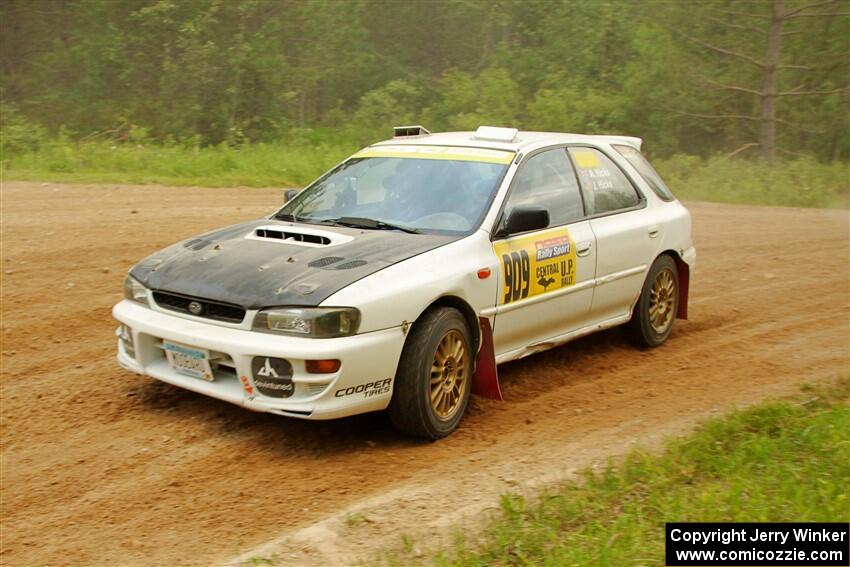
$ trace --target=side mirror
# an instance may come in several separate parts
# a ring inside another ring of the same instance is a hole
[[[301,191],[298,189],[289,188],[283,190],[284,198],[284,203],[286,203],[293,199]]]
[[[550,222],[548,208],[538,205],[522,205],[513,208],[509,211],[501,229],[498,235],[508,235],[547,228]]]

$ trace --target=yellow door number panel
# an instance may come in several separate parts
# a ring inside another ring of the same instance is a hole
[[[532,235],[494,243],[494,251],[500,259],[503,285],[498,304],[506,304],[574,285],[576,281],[576,255],[574,243],[567,228],[558,228]]]

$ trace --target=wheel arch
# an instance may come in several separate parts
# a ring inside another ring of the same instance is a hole
[[[492,327],[488,318],[479,316],[468,302],[458,296],[448,294],[435,299],[422,311],[417,320],[430,310],[441,307],[449,307],[458,310],[463,316],[466,321],[471,332],[475,355],[473,359],[475,365],[472,380],[472,393],[488,398],[499,400],[503,399],[500,388],[494,349]]]
[[[481,344],[481,331],[477,314],[470,304],[459,296],[453,295],[444,295],[431,302],[419,315],[417,319],[421,318],[423,314],[435,308],[442,307],[449,307],[458,310],[464,317],[467,323],[474,342],[474,351],[477,352]]]

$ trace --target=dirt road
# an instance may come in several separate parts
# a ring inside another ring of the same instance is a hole
[[[500,491],[563,475],[596,459],[689,427],[702,416],[793,390],[798,383],[828,379],[847,372],[850,325],[848,212],[692,204],[699,266],[692,279],[691,320],[678,325],[669,344],[652,351],[636,351],[615,329],[500,368],[505,402],[475,399],[458,433],[433,445],[406,439],[393,431],[384,415],[374,414],[333,422],[306,422],[253,413],[122,371],[114,361],[115,340],[110,308],[120,298],[122,278],[128,267],[155,249],[204,230],[260,216],[276,208],[281,195],[276,190],[183,188],[6,183],[2,189],[2,532],[0,559],[3,565],[126,565],[206,564],[273,555],[297,561],[341,562],[372,550],[376,542],[396,542],[400,533],[430,532],[488,505]]]

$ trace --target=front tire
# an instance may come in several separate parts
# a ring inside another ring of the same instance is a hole
[[[679,282],[677,266],[674,260],[668,255],[661,255],[653,264],[649,271],[640,296],[634,310],[629,326],[630,333],[634,342],[639,346],[653,348],[659,346],[666,341],[672,330],[678,309],[679,299]]]
[[[414,325],[403,349],[395,380],[393,396],[388,409],[391,420],[398,430],[409,435],[433,440],[445,437],[456,429],[465,412],[470,397],[474,355],[470,331],[463,315],[454,308],[438,308],[425,312]]]

